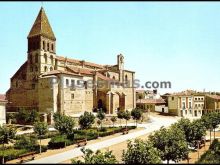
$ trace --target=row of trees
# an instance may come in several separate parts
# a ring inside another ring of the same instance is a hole
[[[153,164],[162,163],[162,161],[167,161],[168,164],[171,161],[178,162],[182,160],[189,159],[188,155],[190,151],[189,146],[196,148],[199,147],[200,142],[204,139],[207,130],[214,131],[220,123],[220,113],[213,112],[209,114],[204,115],[201,119],[193,120],[192,122],[188,119],[181,119],[177,122],[173,124],[168,128],[161,127],[160,129],[149,136],[148,140],[142,141],[144,140],[135,139],[133,142],[131,141],[128,142],[127,149],[123,151],[122,161],[127,164],[139,163],[142,164]],[[102,163],[101,161],[105,158],[105,164],[109,157],[114,158],[111,152],[105,152],[108,153],[108,157],[105,157],[105,153],[100,152],[100,151],[95,154],[91,151],[87,150],[89,152],[84,152],[86,158],[90,157],[85,162],[93,164],[98,163]],[[78,161],[73,160],[74,165]],[[110,161],[113,163],[117,163],[116,159],[114,162]]]

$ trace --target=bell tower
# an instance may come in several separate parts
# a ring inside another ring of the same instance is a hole
[[[27,38],[28,40],[28,58],[27,63],[28,61],[29,78],[32,79],[36,77],[45,72],[51,71],[55,68],[54,63],[55,65],[56,47],[56,39],[49,22],[43,7],[42,6],[35,21],[31,29]]]

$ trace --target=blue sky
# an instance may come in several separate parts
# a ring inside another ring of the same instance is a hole
[[[57,39],[57,54],[63,56],[103,64],[115,64],[117,54],[122,53],[125,57],[125,65],[126,69],[136,71],[136,79],[140,79],[142,84],[148,81],[170,81],[173,88],[158,90],[162,93],[166,92],[181,91],[186,89],[190,89],[212,91],[220,91],[220,6],[220,2],[44,2],[43,5]],[[1,51],[0,72],[0,93],[5,93],[8,89],[10,85],[10,78],[26,60],[27,56],[27,36],[36,18],[41,6],[41,2],[0,2],[0,47]]]

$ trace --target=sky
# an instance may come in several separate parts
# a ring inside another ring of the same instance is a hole
[[[103,64],[116,64],[118,54],[124,54],[125,69],[135,71],[135,78],[140,80],[142,86],[147,81],[155,82],[171,81],[171,88],[165,89],[157,89],[160,93],[180,91],[188,89],[193,89],[199,91],[220,91],[220,2],[44,2],[42,3],[57,40],[56,44],[57,54],[61,56]],[[0,58],[0,93],[4,93],[10,88],[10,79],[24,62],[27,58],[27,36],[36,18],[41,6],[41,2],[0,2]]]

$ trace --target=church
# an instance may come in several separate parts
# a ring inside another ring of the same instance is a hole
[[[117,55],[116,64],[114,65],[103,65],[90,62],[83,60],[79,60],[60,56],[56,54],[56,38],[51,27],[43,7],[41,7],[38,15],[27,37],[28,42],[27,59],[11,78],[10,85],[10,89],[6,92],[6,97],[8,101],[6,108],[8,113],[13,112],[17,112],[22,108],[26,110],[37,110],[46,122],[51,123],[52,121],[52,115],[57,112],[71,116],[76,117],[84,113],[84,111],[95,112],[99,109],[102,108],[107,115],[115,115],[118,110],[132,110],[136,105],[136,93],[134,85],[135,73],[136,72],[124,69],[124,56],[121,54]]]

